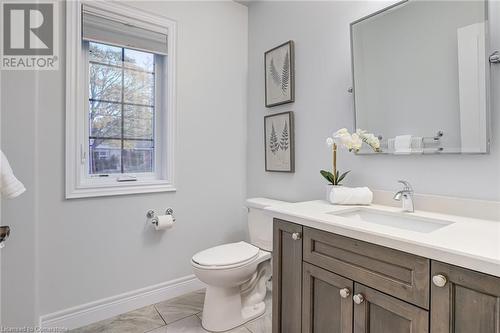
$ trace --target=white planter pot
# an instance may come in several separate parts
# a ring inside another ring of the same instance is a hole
[[[326,185],[326,200],[332,203],[333,203],[331,197],[333,188],[334,189],[340,187],[342,187],[342,185],[333,185],[330,184]]]

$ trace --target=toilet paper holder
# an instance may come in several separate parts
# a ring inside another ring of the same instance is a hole
[[[158,225],[158,221],[156,212],[153,210],[148,210],[146,214],[146,216],[149,220],[150,218],[152,224],[157,226]],[[174,222],[176,221],[175,217],[173,215],[174,212],[172,208],[167,208],[165,212],[165,215],[171,215]]]

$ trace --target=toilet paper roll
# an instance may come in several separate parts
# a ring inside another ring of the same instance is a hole
[[[153,221],[155,228],[158,232],[158,230],[163,230],[172,228],[175,222],[172,215],[163,215],[156,217]]]

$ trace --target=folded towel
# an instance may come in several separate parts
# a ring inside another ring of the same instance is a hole
[[[329,198],[330,202],[334,204],[347,205],[368,205],[372,203],[373,198],[373,194],[371,190],[367,187],[362,187],[352,188],[341,186],[332,187]]]
[[[394,153],[397,154],[411,154],[412,135],[401,135],[395,137],[394,148]]]
[[[0,190],[3,195],[8,198],[14,198],[22,194],[26,190],[24,186],[14,175],[11,167],[4,153],[0,151],[1,156],[0,163]]]
[[[395,152],[395,138],[389,138],[387,141],[387,146],[388,146],[387,148],[388,152],[393,153]]]
[[[424,150],[424,148],[423,137],[413,136],[411,140],[411,152],[415,154],[423,154]]]

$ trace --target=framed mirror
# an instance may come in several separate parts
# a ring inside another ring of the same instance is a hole
[[[411,0],[402,2],[351,23],[351,34],[353,87],[355,110],[355,126],[379,136],[383,153],[398,154],[471,153],[488,153],[490,140],[489,119],[490,106],[489,93],[489,71],[488,4],[485,0],[471,1],[429,1]]]

